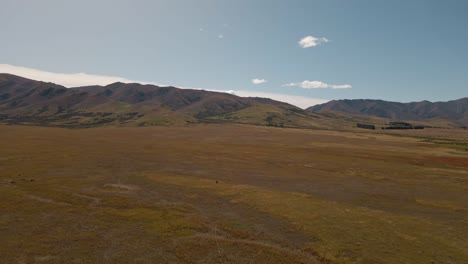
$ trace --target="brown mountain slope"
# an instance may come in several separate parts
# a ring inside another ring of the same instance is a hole
[[[173,110],[189,114],[198,118],[236,111],[251,106],[256,102],[247,98],[238,97],[231,94],[188,89],[180,89],[173,87],[161,87],[153,85],[144,85],[135,83],[129,84],[119,83],[115,83],[105,86],[96,86],[73,88],[73,90],[84,91],[93,94],[107,97],[119,101],[135,105],[166,106]]]
[[[72,89],[68,89],[62,86],[51,83],[40,82],[26,79],[16,76],[4,74],[0,74],[0,119],[8,123],[13,123],[60,126],[71,127],[83,127],[110,124],[119,124],[132,123],[137,120],[148,124],[159,123],[167,124],[180,123],[180,119],[184,119],[184,121],[191,121],[191,117],[183,114],[177,113],[169,109],[159,106],[151,107],[145,107],[133,105],[124,102],[120,102],[107,97],[78,90]],[[161,115],[157,120],[153,120],[155,115]],[[143,113],[148,114],[145,118]]]
[[[379,117],[392,119],[422,121],[429,121],[440,122],[445,120],[459,126],[464,126],[468,125],[468,98],[462,98],[462,99],[445,102],[431,102],[427,101],[407,103],[402,103],[377,100],[367,100],[363,99],[355,100],[334,100],[327,103],[313,106],[308,108],[307,111],[316,112],[332,111],[350,114],[355,114]]]

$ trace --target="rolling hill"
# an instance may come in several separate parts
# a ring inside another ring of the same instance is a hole
[[[123,125],[138,126],[161,125],[181,125],[204,122],[224,122],[274,126],[323,128],[327,126],[329,118],[318,114],[308,112],[289,104],[265,98],[241,97],[226,93],[214,92],[202,90],[182,89],[174,87],[162,87],[151,85],[116,83],[105,86],[92,86],[72,88],[66,88],[56,84],[36,81],[9,74],[0,74],[0,119],[3,123],[43,125],[67,127],[87,127],[101,125]]]
[[[313,106],[306,109],[308,111],[318,113],[323,113],[332,111],[347,114],[371,116],[395,120],[428,121],[434,123],[451,123],[455,126],[468,126],[468,97],[460,99],[446,102],[432,102],[426,101],[406,103],[392,102],[380,100],[359,99],[355,100],[335,100],[322,104]]]

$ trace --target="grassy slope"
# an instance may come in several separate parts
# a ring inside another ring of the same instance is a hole
[[[93,263],[98,262],[126,263],[130,262],[259,263],[430,263],[462,263],[466,260],[468,208],[467,192],[468,158],[466,150],[457,145],[435,144],[420,138],[374,134],[272,128],[236,125],[202,125],[190,127],[114,128],[110,127],[74,130],[38,127],[0,126],[0,255],[5,262]],[[447,130],[426,130],[424,137],[431,133],[441,138]],[[467,131],[457,130],[457,140],[468,139]]]
[[[400,121],[398,120],[393,120],[388,118],[384,118],[373,116],[360,115],[350,114],[340,112],[332,111],[324,111],[319,113],[320,114],[331,119],[340,120],[345,122],[354,126],[358,123],[373,124],[378,128],[385,126],[390,122],[395,121]],[[409,122],[414,125],[426,126],[429,127],[452,128],[459,128],[461,124],[456,124],[450,121],[442,119],[431,119],[433,120],[421,121],[417,121],[405,120]]]
[[[293,111],[297,108],[286,106],[270,105],[264,104],[266,105],[257,105],[234,112],[223,115],[208,118],[208,119],[228,122],[269,126],[297,127],[318,128],[329,128],[330,120],[322,116],[316,114],[299,111]]]

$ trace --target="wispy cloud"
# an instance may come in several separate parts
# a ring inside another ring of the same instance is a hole
[[[130,83],[154,84],[156,85],[165,86],[165,85],[141,81],[127,79],[127,78],[113,76],[99,75],[90,74],[82,73],[58,73],[50,72],[39,70],[23,67],[15,66],[7,64],[0,64],[0,73],[8,73],[21,76],[27,78],[47,82],[51,82],[62,85],[66,87],[75,87],[93,85],[106,85],[117,82]]]
[[[309,35],[311,36],[307,36],[301,39],[298,43],[302,48],[308,48],[315,47],[320,44],[330,42],[330,40],[326,38],[322,37],[316,37]]]
[[[219,34],[218,37],[219,39],[223,39],[224,37],[224,35],[223,34]]]
[[[260,79],[256,78],[251,80],[253,84],[262,84],[267,82],[268,81],[264,79]]]
[[[332,89],[348,89],[352,88],[352,86],[348,84],[337,85],[327,84],[323,82],[319,81],[306,81],[308,80],[301,82],[294,82],[282,85],[285,86],[294,87],[292,86],[300,87],[306,89],[327,89],[325,88]]]

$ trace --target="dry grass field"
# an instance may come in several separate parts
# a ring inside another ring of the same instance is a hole
[[[0,125],[0,262],[5,263],[366,263],[468,263],[468,130],[429,129],[407,132],[358,131],[344,132],[320,130],[287,129],[241,125],[212,125],[185,127],[107,127],[83,129],[72,129]]]

